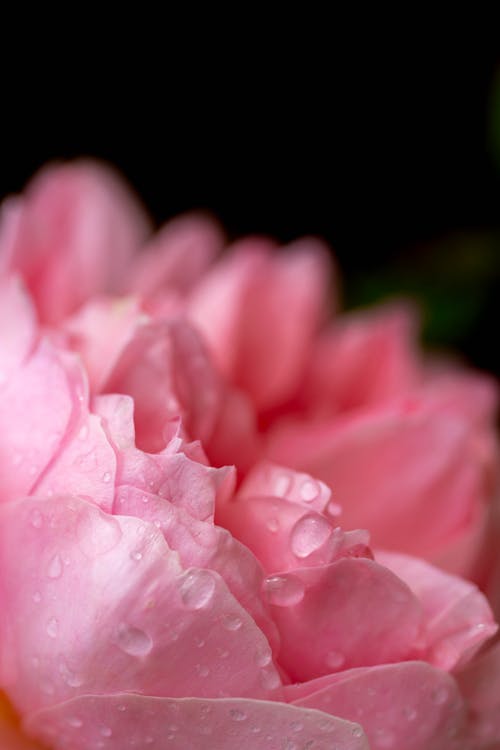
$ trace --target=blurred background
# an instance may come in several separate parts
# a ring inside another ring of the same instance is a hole
[[[424,43],[402,57],[396,52],[383,61],[366,55],[361,62],[355,48],[351,56],[331,54],[335,39],[330,35],[328,42],[314,40],[304,48],[293,39],[282,47],[272,68],[262,61],[258,42],[238,52],[247,62],[232,70],[238,40],[224,51],[219,65],[198,65],[193,77],[185,72],[183,56],[169,61],[159,78],[109,66],[101,75],[99,104],[85,72],[68,89],[51,83],[33,68],[22,115],[12,106],[2,123],[0,195],[20,191],[31,175],[47,160],[89,155],[113,162],[131,183],[158,223],[191,208],[205,208],[217,215],[231,239],[247,233],[268,233],[284,243],[307,233],[322,236],[330,243],[343,275],[343,297],[345,306],[366,305],[393,295],[411,294],[423,308],[424,340],[431,347],[453,347],[476,366],[500,374],[500,356],[497,333],[500,305],[500,51],[498,44],[453,45],[430,52]]]

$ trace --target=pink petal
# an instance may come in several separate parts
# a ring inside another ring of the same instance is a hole
[[[419,603],[406,585],[387,569],[368,559],[347,558],[318,568],[301,568],[289,573],[278,574],[268,577],[264,587],[281,637],[280,663],[294,681],[307,680],[342,669],[377,664],[411,658],[420,630],[422,617]]]
[[[60,447],[73,414],[74,403],[70,385],[65,368],[57,353],[46,340],[42,340],[29,358],[0,392],[0,424],[4,426],[0,434],[0,462],[3,468],[2,479],[1,500],[5,501],[30,492]],[[0,352],[3,347],[0,341]]]
[[[186,321],[180,319],[138,325],[127,345],[121,353],[102,389],[106,393],[124,393],[133,396],[135,407],[134,416],[138,446],[153,453],[159,451],[165,446],[165,429],[174,418],[181,416],[186,430],[192,438],[204,440],[211,436],[217,417],[221,388],[199,335]]]
[[[330,684],[317,685],[321,689],[315,690],[315,682],[299,686],[297,692],[293,686],[287,689],[287,697],[296,705],[318,709],[351,721],[359,722],[367,734],[372,750],[446,750],[468,750],[472,748],[468,732],[466,709],[455,682],[449,675],[422,662],[408,662],[353,670],[334,675]]]
[[[399,550],[429,559],[445,558],[452,573],[470,572],[481,552],[478,542],[485,520],[485,475],[487,470],[468,420],[459,412],[451,413],[437,401],[424,399],[409,408],[404,403],[335,423],[308,423],[289,420],[278,425],[270,435],[268,456],[273,460],[310,473],[328,484],[342,501],[343,524],[347,527],[369,528],[374,546]],[[468,553],[465,559],[451,553],[454,548],[457,553]],[[465,538],[471,542],[465,547],[458,543]]]
[[[391,570],[408,585],[422,604],[425,622],[425,627],[422,644],[425,649],[425,660],[444,670],[450,671],[466,664],[484,644],[489,639],[497,632],[498,627],[495,623],[490,607],[485,597],[474,584],[454,576],[449,575],[421,560],[397,553],[377,552],[376,560]]]
[[[250,394],[258,409],[268,409],[290,397],[301,375],[311,338],[321,319],[325,303],[325,289],[328,270],[327,254],[322,244],[315,240],[304,240],[290,247],[286,255],[272,254],[269,242],[249,240],[230,256],[215,267],[199,285],[192,297],[189,307],[191,316],[206,336],[220,368],[235,384]]]
[[[35,316],[33,306],[18,277],[10,276],[0,280],[0,329],[1,333],[0,348],[0,391],[9,380],[24,363],[31,353],[37,339]]]
[[[345,315],[336,320],[334,327],[320,337],[314,347],[308,367],[308,375],[301,398],[307,406],[317,414],[327,415],[362,408],[392,400],[406,393],[418,383],[421,378],[416,356],[415,313],[409,306],[401,305],[376,308],[367,312]]]
[[[481,746],[496,748],[500,742],[500,642],[485,651],[462,671],[457,676],[461,691],[466,699],[470,709],[475,733],[482,742]]]
[[[24,198],[17,208],[15,241],[9,236],[6,251],[10,258],[10,267],[20,271],[34,297],[42,319],[51,323],[57,322],[73,311],[91,295],[116,288],[133,254],[142,244],[149,231],[149,224],[141,208],[117,175],[107,167],[88,161],[82,161],[63,165],[53,165],[42,170],[28,186]]]
[[[329,518],[292,501],[276,497],[239,497],[235,500],[218,506],[217,521],[227,528],[241,541],[253,551],[267,572],[288,571],[299,567],[325,565],[343,556],[371,557],[368,533],[362,530],[344,533],[336,524],[336,519]]]
[[[49,742],[55,750],[88,750],[103,743],[110,750],[163,750],[167,747],[172,750],[232,750],[243,745],[248,750],[313,750],[369,750],[361,728],[357,725],[316,711],[283,704],[242,699],[220,700],[202,700],[194,698],[178,700],[124,694],[113,696],[85,696],[41,712],[31,717],[28,723],[30,731]]]
[[[155,297],[161,298],[169,289],[185,294],[201,278],[223,246],[223,235],[215,221],[201,214],[190,214],[172,219],[153,237],[136,257],[129,269],[126,290],[138,293],[148,299],[150,305]]]
[[[157,527],[130,517],[110,516],[82,500],[75,497],[17,501],[2,505],[0,524],[0,569],[2,573],[2,608],[0,624],[0,684],[4,685],[17,709],[24,714],[85,693],[114,693],[122,690],[175,698],[193,694],[202,697],[239,696],[260,698],[279,697],[281,681],[271,662],[262,663],[262,654],[269,652],[268,642],[246,611],[236,602],[217,572],[196,568],[182,570],[176,553],[170,551]]]

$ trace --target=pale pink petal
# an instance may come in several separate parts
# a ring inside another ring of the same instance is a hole
[[[59,449],[68,428],[75,405],[71,388],[65,369],[57,353],[46,340],[41,340],[29,358],[8,381],[0,392],[0,463],[2,467],[1,501],[5,501],[30,492]],[[4,348],[0,340],[0,351]]]
[[[142,210],[119,177],[110,169],[88,160],[60,165],[52,165],[41,171],[27,187],[16,222],[16,234],[14,242],[10,236],[7,250],[0,249],[0,253],[9,251],[10,267],[21,273],[34,297],[41,317],[46,322],[55,323],[73,311],[93,294],[116,289],[134,252],[140,248],[149,231],[149,224]]]
[[[185,508],[161,497],[127,485],[118,488],[115,504],[115,513],[137,517],[154,524],[162,533],[170,549],[174,550],[178,553],[181,564],[184,568],[192,567],[205,568],[216,571],[223,579],[229,590],[242,606],[247,610],[264,633],[275,651],[279,640],[277,630],[262,601],[261,592],[264,576],[262,568],[250,551],[230,534],[227,530],[196,518]],[[267,649],[263,651],[261,661],[265,661],[267,656],[271,661],[271,651]],[[189,486],[189,473],[184,480]]]
[[[330,486],[337,497],[341,499],[343,524],[347,527],[368,527],[374,546],[403,551],[433,560],[446,557],[450,572],[469,572],[481,550],[471,529],[484,528],[485,512],[485,466],[467,420],[462,414],[440,408],[439,402],[422,399],[410,405],[404,403],[375,411],[368,411],[356,418],[335,423],[306,423],[302,421],[283,420],[270,434],[268,454],[271,459],[310,473]],[[449,555],[452,547],[463,554],[464,548],[459,544],[464,534],[477,543],[468,546],[466,559]]]
[[[292,471],[284,466],[281,466],[263,461],[256,464],[245,478],[238,492],[238,498],[257,496],[266,496],[281,497],[298,504],[305,509],[322,513],[326,511],[335,516],[340,515],[341,507],[334,504],[330,505],[331,491],[328,486],[307,474]]]
[[[326,250],[319,241],[310,239],[297,243],[281,256],[271,253],[271,245],[265,241],[249,240],[214,268],[200,283],[191,298],[189,308],[191,316],[206,336],[221,371],[235,384],[250,394],[258,409],[267,409],[281,403],[290,397],[300,378],[311,340],[324,312],[326,285],[329,270]]]
[[[456,676],[461,690],[467,702],[472,718],[475,733],[483,743],[480,747],[497,748],[500,744],[500,642],[485,651]]]
[[[126,393],[134,398],[134,416],[138,446],[153,453],[159,451],[165,446],[165,431],[171,421],[181,415],[186,432],[194,439],[206,440],[211,435],[217,418],[221,387],[199,335],[186,321],[180,319],[138,325],[133,336],[121,353],[102,389],[106,393]]]
[[[237,699],[203,700],[192,698],[180,700],[123,694],[114,696],[85,696],[35,714],[27,723],[30,731],[49,742],[55,750],[88,750],[102,745],[110,750],[166,750],[233,750],[242,746],[249,750],[358,750],[369,750],[363,730],[357,725],[317,711],[275,702]]]
[[[0,280],[0,391],[29,356],[37,340],[35,316],[33,306],[18,277],[10,276]]]
[[[406,585],[387,569],[368,559],[347,558],[339,560],[327,566],[297,569],[292,572],[269,576],[265,583],[265,592],[281,637],[280,663],[293,680],[303,681],[336,671],[353,667],[378,664],[411,658],[421,629],[422,615],[419,603]]]
[[[74,497],[10,502],[2,506],[0,524],[0,569],[2,573],[2,610],[0,614],[0,680],[18,710],[24,714],[85,693],[113,693],[122,690],[153,695],[179,697],[194,695],[202,697],[236,696],[279,699],[281,680],[272,663],[260,661],[269,644],[248,613],[238,604],[216,572],[197,568],[182,569],[177,554],[169,549],[156,526],[130,517],[107,515],[92,505]]]
[[[93,393],[99,392],[110,376],[122,352],[133,336],[139,323],[143,323],[148,319],[141,311],[138,300],[132,297],[122,298],[94,298],[77,311],[73,316],[64,322],[64,331],[67,335],[67,344],[82,357],[88,375],[90,387]]]
[[[314,682],[299,686],[297,691],[294,687],[286,688],[287,699],[298,705],[321,710],[351,721],[359,722],[367,734],[371,750],[471,750],[466,708],[454,680],[448,674],[421,662],[402,663],[351,670],[333,676],[329,683],[316,686]]]
[[[171,220],[157,232],[136,257],[128,270],[125,290],[141,294],[150,304],[157,294],[160,297],[170,290],[187,293],[206,271],[216,256],[222,249],[224,241],[223,234],[214,220],[202,214],[189,214]]]
[[[216,466],[235,464],[238,468],[239,473],[243,474],[251,468],[261,457],[262,449],[261,441],[257,431],[257,420],[255,410],[250,398],[245,394],[229,386],[222,392],[217,419],[212,434],[209,439],[205,441],[204,446],[212,464]]]
[[[401,554],[382,552],[376,552],[376,560],[391,570],[409,586],[422,605],[425,623],[422,641],[422,646],[425,652],[425,660],[446,671],[459,668],[468,662],[483,645],[489,639],[497,632],[498,627],[494,622],[494,618],[487,600],[473,583],[448,574],[424,561]]]
[[[416,353],[416,324],[414,311],[407,305],[400,304],[342,316],[336,320],[334,327],[319,337],[314,346],[307,368],[307,377],[299,399],[316,415],[329,416],[342,412],[369,407],[375,404],[393,400],[412,389],[421,379]]]
[[[284,571],[292,570],[298,567],[324,565],[344,556],[373,557],[368,547],[369,537],[367,531],[359,530],[345,533],[337,525],[335,518],[329,518],[292,501],[277,497],[249,497],[245,496],[218,506],[216,520],[231,531],[240,540],[253,551],[267,572]]]

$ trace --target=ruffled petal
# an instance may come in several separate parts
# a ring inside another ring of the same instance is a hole
[[[157,527],[135,518],[109,515],[75,497],[17,501],[2,505],[0,529],[1,578],[0,681],[22,714],[86,693],[112,693],[123,690],[160,696],[240,697],[279,698],[281,679],[268,657],[269,643],[245,610],[238,604],[217,572],[196,568],[182,569],[177,554],[169,549]]]

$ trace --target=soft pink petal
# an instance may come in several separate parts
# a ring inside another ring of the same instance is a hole
[[[134,400],[134,415],[138,445],[143,449],[152,452],[160,451],[165,445],[165,431],[171,421],[181,415],[186,432],[194,439],[204,440],[210,437],[217,418],[221,387],[199,335],[186,321],[180,319],[139,325],[127,345],[121,353],[102,389],[108,393],[123,393],[131,395]]]
[[[197,568],[184,570],[156,527],[135,518],[106,515],[96,507],[74,497],[10,502],[2,506],[0,522],[0,558],[2,610],[0,614],[0,680],[19,712],[27,713],[85,693],[111,693],[123,690],[154,695],[180,697],[193,694],[202,697],[238,696],[259,698],[280,697],[280,677],[268,659],[262,662],[262,653],[270,650],[267,641],[247,612],[238,604],[216,572]]]
[[[33,306],[18,277],[12,276],[0,279],[0,391],[26,360],[29,356],[37,340],[35,316]]]
[[[293,680],[303,681],[336,671],[353,667],[377,664],[411,658],[420,632],[422,616],[419,603],[406,585],[387,569],[368,559],[347,558],[339,560],[329,565],[315,568],[301,568],[289,573],[278,574],[268,577],[265,583],[265,592],[281,637],[280,663]]]
[[[9,254],[11,268],[21,272],[36,301],[42,320],[54,323],[71,313],[91,295],[116,288],[133,254],[142,244],[149,231],[149,224],[141,208],[117,175],[108,168],[89,161],[82,161],[67,164],[50,166],[41,171],[28,186],[23,200],[18,204],[14,240],[11,233],[5,241],[9,247],[0,250]]]
[[[73,414],[74,404],[73,395],[65,368],[57,353],[46,340],[42,340],[29,358],[8,381],[0,392],[0,462],[2,470],[1,500],[5,501],[30,492],[60,447]],[[0,352],[3,347],[0,340]]]
[[[266,496],[281,497],[298,504],[303,508],[321,513],[326,511],[335,516],[341,514],[341,508],[334,504],[330,505],[331,491],[328,486],[307,474],[293,471],[285,467],[263,461],[255,465],[246,477],[239,490],[238,497]]]
[[[422,662],[408,662],[346,671],[334,676],[329,685],[324,682],[316,687],[314,682],[295,688],[287,688],[287,698],[296,705],[318,709],[349,720],[359,722],[367,734],[371,750],[471,750],[466,708],[454,680],[449,675]]]
[[[462,671],[457,676],[462,693],[467,701],[471,714],[475,733],[485,746],[495,748],[500,747],[500,644],[498,641],[494,646],[485,651]]]
[[[300,396],[302,402],[317,415],[330,416],[337,413],[368,407],[375,404],[393,400],[407,392],[416,385],[421,377],[416,357],[415,314],[409,306],[401,304],[343,316],[336,320],[334,327],[322,335],[315,344],[308,365],[307,378]]]
[[[370,750],[360,726],[317,711],[284,704],[242,699],[204,700],[193,698],[178,700],[124,694],[113,696],[85,696],[33,715],[27,724],[33,733],[51,743],[55,750],[87,750],[102,746],[111,750],[166,750],[233,750],[242,746],[250,750],[363,750]]]
[[[335,517],[329,518],[292,501],[277,497],[249,496],[238,497],[237,499],[218,506],[217,522],[228,528],[239,539],[254,552],[267,572],[288,571],[298,567],[324,565],[344,556],[371,557],[368,533],[362,530],[344,533],[337,525]]]
[[[135,258],[127,273],[126,291],[131,291],[147,298],[149,305],[154,304],[155,297],[160,298],[170,290],[182,293],[187,293],[206,271],[213,260],[223,247],[224,238],[220,229],[214,220],[201,214],[189,214],[175,218],[162,227]]]
[[[395,553],[377,552],[376,560],[391,570],[408,585],[422,604],[425,622],[425,627],[422,645],[425,651],[425,660],[447,671],[464,666],[474,655],[497,631],[498,627],[494,622],[494,618],[487,600],[474,584],[460,578],[445,573],[441,570],[419,559]]]
[[[191,299],[189,307],[191,316],[206,336],[220,369],[237,385],[250,394],[258,409],[268,409],[290,397],[300,378],[312,336],[321,320],[325,302],[325,289],[328,273],[327,254],[322,244],[315,240],[304,240],[290,247],[286,255],[273,254],[269,243],[249,240],[215,267],[198,286]]]
[[[271,459],[310,473],[329,485],[342,504],[343,524],[347,527],[368,527],[374,546],[403,551],[430,559],[445,558],[452,573],[470,572],[481,552],[478,537],[484,527],[486,507],[485,483],[487,468],[468,421],[460,412],[451,412],[438,401],[421,399],[410,405],[404,403],[364,414],[356,418],[335,423],[306,423],[302,421],[283,420],[270,434],[268,453]],[[471,542],[466,549],[460,543],[465,535]],[[467,558],[451,555],[452,548],[463,555],[467,551]],[[478,528],[479,534],[470,532]]]

